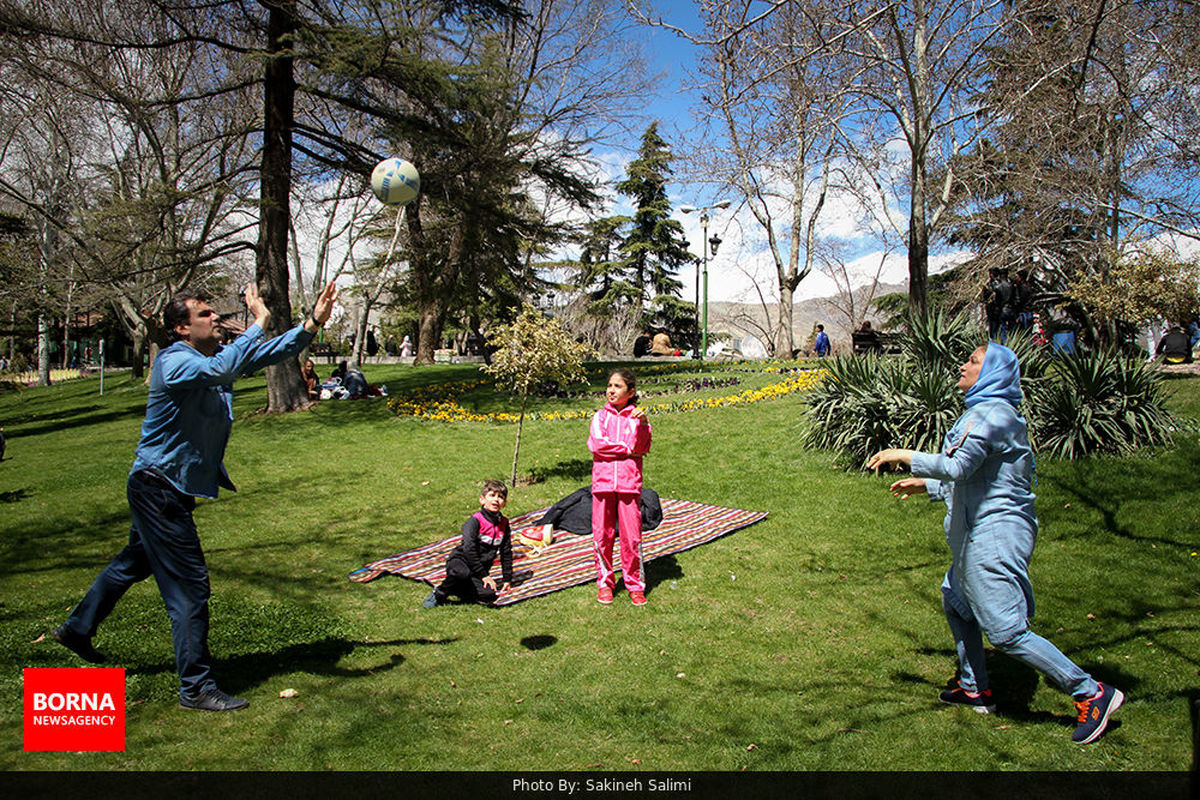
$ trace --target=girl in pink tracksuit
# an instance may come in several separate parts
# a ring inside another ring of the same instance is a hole
[[[592,417],[587,445],[593,454],[592,491],[593,512],[592,521],[595,559],[598,577],[598,602],[606,604],[612,603],[615,584],[612,553],[619,522],[621,563],[625,584],[634,605],[644,605],[646,601],[641,549],[642,537],[640,503],[642,484],[642,456],[650,450],[651,430],[644,411],[636,406],[636,378],[630,370],[618,369],[609,376],[606,392],[607,404]]]

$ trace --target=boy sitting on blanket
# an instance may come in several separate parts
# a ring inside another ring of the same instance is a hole
[[[507,487],[501,480],[486,480],[479,498],[481,508],[464,523],[461,530],[461,541],[447,559],[445,578],[422,603],[424,608],[430,609],[442,604],[452,595],[464,600],[487,604],[493,604],[498,596],[511,588],[513,578],[512,563],[512,543],[509,522],[500,512],[507,503]],[[498,588],[494,579],[488,574],[498,554],[501,559],[503,585]]]

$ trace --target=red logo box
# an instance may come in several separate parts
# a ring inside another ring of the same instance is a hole
[[[123,751],[125,747],[125,687],[124,668],[28,668],[24,671],[24,751]]]

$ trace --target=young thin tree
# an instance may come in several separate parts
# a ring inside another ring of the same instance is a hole
[[[513,458],[511,481],[515,486],[517,478],[517,468],[525,415],[530,393],[540,385],[551,382],[561,387],[584,381],[582,362],[593,354],[588,344],[577,342],[556,318],[546,318],[537,308],[527,304],[511,324],[500,326],[490,333],[489,340],[496,350],[492,357],[492,364],[482,367],[521,401],[521,406]]]

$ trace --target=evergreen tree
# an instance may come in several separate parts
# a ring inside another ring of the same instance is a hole
[[[656,122],[651,124],[642,136],[639,157],[630,163],[627,177],[617,185],[618,191],[632,199],[636,210],[629,231],[621,243],[620,248],[628,279],[645,303],[661,295],[677,297],[682,289],[676,276],[681,266],[696,260],[690,252],[680,222],[670,219],[671,204],[666,191],[666,185],[673,171],[670,166],[673,156],[665,140],[660,136]]]
[[[641,293],[627,278],[620,252],[623,229],[632,222],[631,218],[623,215],[613,215],[586,224],[581,243],[581,252],[575,286],[583,290],[590,308],[595,313],[607,313],[617,306],[628,305],[641,306]]]

